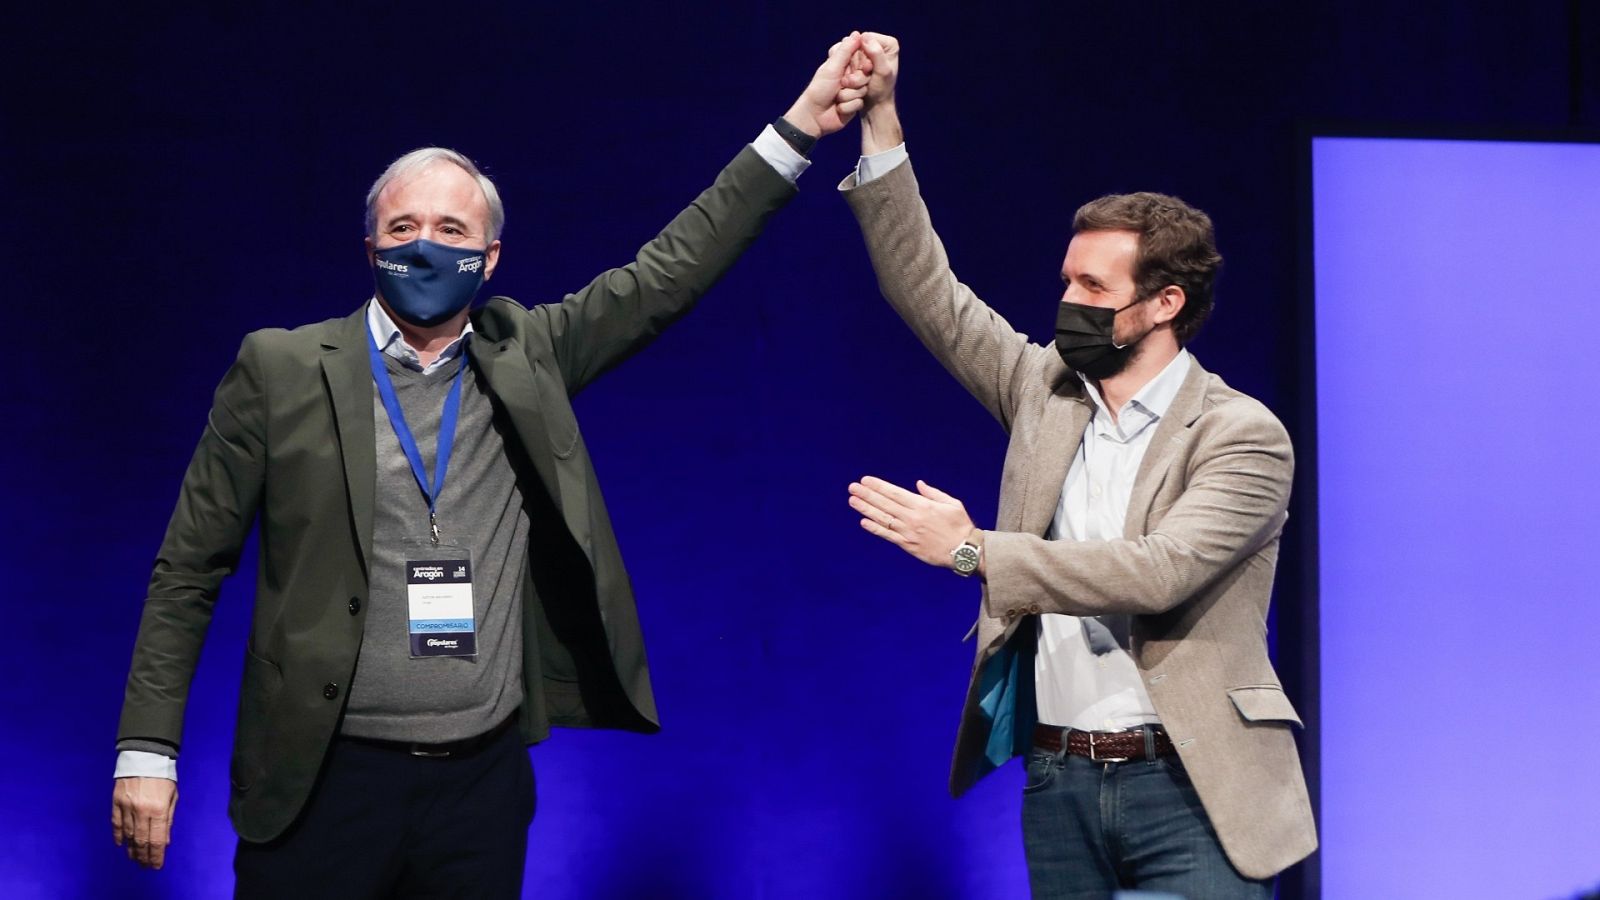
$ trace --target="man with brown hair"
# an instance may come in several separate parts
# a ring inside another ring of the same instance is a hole
[[[1028,759],[1022,833],[1035,897],[1097,897],[1128,888],[1210,898],[1270,898],[1275,875],[1316,848],[1315,829],[1291,728],[1300,723],[1267,657],[1265,621],[1294,466],[1286,430],[1266,408],[1205,371],[1184,347],[1209,313],[1219,263],[1209,217],[1174,197],[1148,193],[1107,196],[1081,207],[1060,273],[1064,286],[1053,348],[1029,343],[955,278],[920,197],[893,102],[899,55],[893,38],[868,33],[857,66],[871,72],[862,122],[863,157],[842,188],[861,225],[881,289],[919,338],[1010,433],[995,529],[978,530],[958,500],[919,480],[915,492],[869,476],[849,487],[864,528],[925,561],[981,580],[984,597],[976,627],[977,654],[958,734],[950,788],[956,796],[1015,754]]]

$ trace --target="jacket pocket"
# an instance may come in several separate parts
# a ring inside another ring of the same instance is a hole
[[[246,792],[264,770],[266,736],[269,732],[268,718],[282,687],[282,674],[278,666],[270,661],[258,656],[247,647],[230,779],[236,789]]]
[[[1304,727],[1302,722],[1281,687],[1270,685],[1252,685],[1228,689],[1229,697],[1239,713],[1245,720],[1253,722],[1272,721],[1285,722]]]

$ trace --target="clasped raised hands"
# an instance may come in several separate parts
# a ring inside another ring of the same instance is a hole
[[[860,51],[861,33],[853,32],[830,47],[827,57],[813,75],[809,83],[784,116],[791,124],[814,137],[822,137],[841,130],[862,108],[869,81],[869,75],[851,67],[851,60]]]
[[[898,69],[898,42],[892,37],[871,32],[853,32],[830,47],[827,58],[814,73],[810,82],[785,115],[790,123],[816,138],[838,132],[859,113],[882,107],[892,107],[895,77]]]

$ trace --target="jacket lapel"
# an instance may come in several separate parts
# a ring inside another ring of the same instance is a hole
[[[533,465],[559,510],[563,509],[560,489],[547,431],[538,399],[533,365],[512,339],[479,341],[475,339],[469,342],[468,351],[492,394],[504,405],[527,457]]]
[[[1125,518],[1124,538],[1136,539],[1144,535],[1150,511],[1156,495],[1186,439],[1188,430],[1199,417],[1203,409],[1205,386],[1210,376],[1191,355],[1190,369],[1166,413],[1158,423],[1136,475]]]
[[[1045,402],[1031,464],[1028,470],[1028,482],[1023,501],[1021,531],[1029,534],[1044,535],[1054,517],[1068,471],[1076,455],[1093,412],[1092,403],[1080,392],[1074,395],[1063,390],[1063,385],[1071,384],[1064,379],[1076,380],[1077,376],[1067,369],[1062,379]]]
[[[342,322],[331,337],[323,342],[322,370],[332,404],[354,532],[358,535],[363,566],[367,566],[371,556],[376,472],[372,377],[367,349],[366,308],[365,304]]]

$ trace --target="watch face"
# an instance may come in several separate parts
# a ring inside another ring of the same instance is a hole
[[[956,571],[965,574],[975,571],[979,561],[979,555],[977,549],[971,545],[964,544],[956,549],[953,554],[953,560]]]

